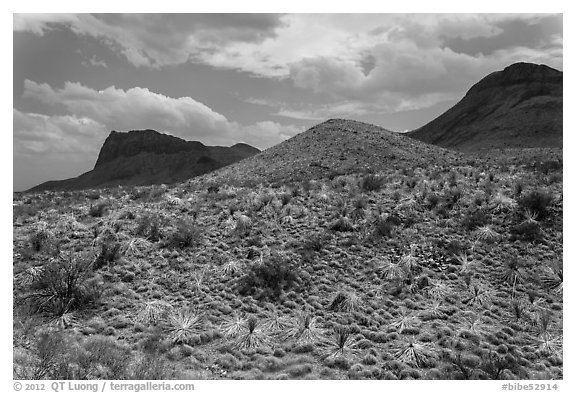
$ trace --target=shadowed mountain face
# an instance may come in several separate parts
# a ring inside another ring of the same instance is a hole
[[[515,63],[502,70],[488,75],[472,87],[461,101],[442,115],[417,130],[406,133],[412,138],[440,146],[465,151],[473,151],[494,148],[562,147],[562,131],[563,121],[562,117],[563,73],[547,66],[528,63]]]
[[[256,182],[267,181],[294,181],[306,179],[316,179],[337,174],[343,174],[403,167],[409,168],[419,165],[424,165],[457,159],[457,153],[424,143],[374,125],[351,120],[331,119],[243,161],[203,176],[202,179],[216,182],[229,179],[251,180]]]
[[[159,133],[153,130],[143,130],[123,133],[112,131],[105,141],[101,149],[94,169],[75,178],[58,181],[50,181],[36,186],[28,191],[55,190],[65,190],[91,188],[108,187],[120,185],[127,186],[143,185],[178,182],[212,171],[258,153],[258,149],[248,145],[240,143],[231,147],[207,146],[195,141],[186,141],[176,137]]]

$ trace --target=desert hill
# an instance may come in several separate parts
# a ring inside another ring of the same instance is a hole
[[[124,133],[112,131],[105,141],[101,149],[94,169],[75,178],[58,181],[50,181],[39,185],[28,191],[55,190],[64,190],[106,187],[120,185],[128,186],[178,182],[216,169],[243,159],[259,152],[259,150],[249,145],[240,143],[231,147],[213,146],[206,146],[200,142],[194,141],[188,141],[152,130],[138,130]]]
[[[502,148],[562,147],[562,115],[563,73],[547,66],[528,63],[515,63],[498,72],[491,73],[473,86],[461,101],[437,118],[422,127],[407,134],[415,139],[440,146],[465,151],[475,151],[483,149]]]
[[[306,179],[316,179],[339,174],[375,171],[386,169],[423,165],[433,160],[438,163],[459,158],[457,153],[411,139],[399,134],[374,125],[357,121],[341,119],[330,119],[258,154],[210,174],[205,175],[205,179],[219,180],[228,179],[250,179],[256,181],[294,181]]]

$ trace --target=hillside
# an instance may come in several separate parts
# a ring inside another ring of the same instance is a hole
[[[374,125],[351,120],[339,119],[331,119],[245,160],[204,176],[201,180],[220,181],[224,179],[240,179],[261,182],[281,180],[286,181],[332,177],[338,174],[367,172],[406,166],[424,165],[432,160],[439,163],[457,159],[458,155],[453,152],[404,137],[399,134]]]
[[[216,187],[198,178],[174,185],[14,195],[13,221],[14,379],[387,379],[523,379],[550,380],[563,379],[562,156],[557,150],[524,149],[521,155],[505,154],[461,161],[433,160],[419,168],[409,164],[395,169],[384,160],[376,174],[350,174],[310,181],[279,181],[273,185],[247,186],[221,181]],[[290,149],[297,159],[303,155]]]
[[[515,63],[500,71],[491,73],[473,86],[461,101],[444,113],[424,126],[406,134],[415,139],[443,147],[465,151],[475,151],[483,149],[502,148],[562,147],[563,123],[562,115],[563,91],[563,73],[547,66],[528,63]]]
[[[112,131],[105,141],[101,149],[94,169],[75,178],[57,181],[51,181],[38,185],[28,191],[81,189],[107,187],[119,185],[129,186],[179,182],[208,172],[243,159],[259,152],[257,148],[244,144],[237,144],[231,147],[207,146],[195,141],[186,141],[176,137],[160,133],[153,130],[142,130],[123,133]]]

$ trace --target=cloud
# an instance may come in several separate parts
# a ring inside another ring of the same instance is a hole
[[[88,59],[89,60],[82,61],[82,65],[86,67],[99,67],[108,68],[108,67],[107,63],[103,60],[99,60],[94,56]]]
[[[120,131],[151,128],[190,140],[198,140],[209,145],[229,145],[239,142],[244,142],[262,148],[267,148],[304,130],[298,127],[272,122],[260,122],[249,125],[243,125],[229,120],[224,116],[190,97],[173,98],[153,92],[148,89],[137,87],[125,90],[112,86],[100,91],[95,90],[78,83],[66,82],[62,88],[56,89],[47,84],[40,84],[26,79],[24,86],[24,96],[41,102],[56,110],[61,109],[74,115],[66,116],[54,116],[43,120],[55,126],[48,127],[46,133],[56,137],[63,134],[54,128],[62,123],[62,119],[84,121],[92,125],[100,125],[108,130],[114,129]],[[38,127],[31,127],[34,131],[33,135],[37,135]],[[65,134],[73,137],[71,133]]]
[[[274,37],[276,29],[282,25],[280,15],[272,14],[97,14],[14,14],[14,31],[26,31],[41,35],[59,25],[67,27],[78,35],[86,35],[100,39],[122,55],[135,66],[158,67],[183,63],[192,58],[199,58],[201,52],[212,51],[231,43],[259,43],[268,37]]]
[[[27,156],[48,155],[61,157],[65,155],[69,159],[97,153],[99,145],[103,142],[107,134],[106,126],[91,119],[72,115],[50,116],[34,113],[25,113],[13,108],[14,155]]]

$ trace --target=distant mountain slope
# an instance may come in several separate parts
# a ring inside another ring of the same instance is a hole
[[[350,173],[396,167],[409,167],[416,165],[455,159],[458,155],[454,152],[420,142],[377,126],[356,121],[340,119],[331,119],[245,160],[206,175],[198,179],[217,181],[221,179],[236,179],[262,181],[289,181],[307,179],[315,179],[337,173]]]
[[[528,63],[517,63],[509,66],[503,70],[489,74],[473,86],[461,101],[437,118],[420,128],[406,134],[412,138],[443,147],[467,151],[495,148],[562,147],[562,133],[563,73],[547,66]]]
[[[211,146],[206,146],[199,142],[193,141],[186,141],[176,137],[160,133],[153,130],[140,130],[123,133],[112,131],[105,141],[101,149],[94,169],[75,178],[64,180],[45,182],[28,191],[55,190],[63,190],[106,187],[121,185],[129,186],[179,182],[206,173],[246,158],[259,152],[255,147],[240,143],[231,147]]]

